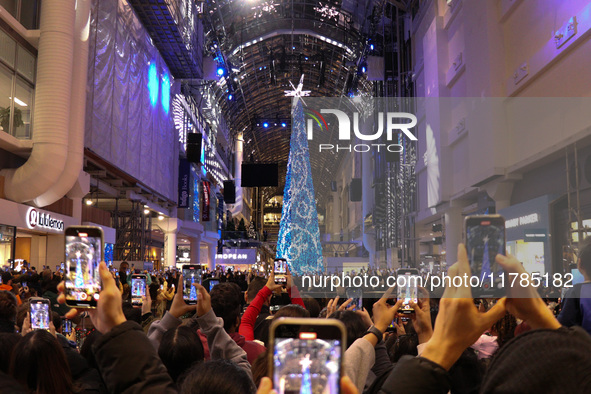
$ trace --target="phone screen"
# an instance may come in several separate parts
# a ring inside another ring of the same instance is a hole
[[[346,291],[346,295],[347,299],[351,298],[353,299],[349,306],[353,305],[355,306],[354,310],[363,310],[363,293],[362,289],[358,288],[347,288]]]
[[[146,297],[146,277],[142,275],[138,276],[132,275],[131,282],[131,302],[133,306],[141,306],[143,302],[142,298]]]
[[[274,270],[275,282],[278,283],[286,283],[287,281],[286,272],[287,274],[287,261],[284,259],[275,259],[274,264]]]
[[[183,297],[184,301],[188,304],[196,304],[197,302],[198,292],[197,288],[192,284],[196,283],[201,284],[202,282],[201,271],[201,267],[198,265],[184,265],[182,269],[183,278],[184,282],[183,291]]]
[[[30,302],[30,317],[31,327],[33,330],[40,329],[49,330],[50,316],[50,305],[49,300],[45,299],[37,298],[31,298],[29,302]]]
[[[341,364],[344,341],[344,335],[336,325],[319,325],[314,323],[302,324],[283,324],[280,320],[273,333],[273,341],[272,364],[274,388],[278,394],[297,393],[340,393]]]
[[[64,334],[70,334],[72,331],[72,321],[68,319],[64,319],[62,323],[63,325],[63,330],[62,330]]]
[[[102,229],[93,227],[71,227],[66,229],[66,272],[65,276],[66,296],[67,304],[82,307],[95,307],[98,300],[101,288],[98,268],[102,257]]]
[[[505,221],[503,217],[499,215],[484,215],[480,216],[468,216],[465,221],[466,248],[470,264],[471,274],[480,278],[479,286],[472,286],[472,292],[475,297],[495,296],[503,293],[502,284],[502,279],[503,271],[501,266],[497,264],[495,259],[497,254],[505,254]]]
[[[411,302],[418,303],[418,291],[419,279],[418,270],[414,269],[401,269],[397,271],[397,295],[398,300],[403,300],[403,303],[398,313],[413,313],[414,309],[408,304]],[[400,275],[403,278],[398,278]]]

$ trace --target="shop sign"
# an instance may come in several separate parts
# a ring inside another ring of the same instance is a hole
[[[50,214],[45,212],[40,211],[35,208],[29,208],[27,212],[26,218],[26,222],[29,229],[38,229],[38,228],[47,230],[60,231],[60,232],[64,230],[64,222],[61,220],[52,218]]]
[[[216,254],[216,264],[223,264],[227,265],[238,264],[254,264],[256,261],[256,249],[224,249],[222,254]]]
[[[540,222],[539,221],[539,215],[536,213],[535,213],[527,215],[516,218],[506,220],[505,225],[506,229],[514,228],[520,226],[532,224]]]
[[[190,173],[190,166],[189,162],[185,159],[181,158],[179,162],[178,200],[178,208],[189,208],[189,195]]]

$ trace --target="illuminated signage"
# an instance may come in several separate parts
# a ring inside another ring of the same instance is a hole
[[[516,218],[506,220],[505,225],[506,229],[514,228],[520,226],[537,223],[539,222],[539,214],[535,213],[527,215]]]
[[[216,264],[228,265],[239,264],[252,264],[256,263],[256,249],[228,249],[224,248],[223,253],[219,254],[216,254]]]
[[[64,230],[64,222],[61,220],[52,218],[50,214],[40,211],[35,208],[29,208],[27,212],[26,218],[26,222],[29,229],[40,229],[51,230],[61,232]]]

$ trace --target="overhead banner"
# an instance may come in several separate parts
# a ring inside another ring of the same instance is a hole
[[[202,221],[205,222],[210,221],[210,197],[211,185],[209,181],[203,181],[202,184],[203,191],[202,196],[202,204],[201,208],[202,214]]]
[[[189,208],[189,200],[190,192],[189,194],[190,174],[190,163],[186,159],[182,158],[179,161],[179,169],[178,192],[178,208]]]

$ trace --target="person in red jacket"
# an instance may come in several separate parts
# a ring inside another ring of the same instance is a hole
[[[275,283],[274,273],[271,273],[266,284],[259,292],[253,301],[249,305],[242,317],[239,329],[239,333],[244,336],[248,340],[254,340],[254,326],[259,313],[263,304],[268,301],[274,291],[280,289],[283,285]],[[287,280],[287,290],[292,303],[302,306],[305,310],[305,306],[296,286],[292,286],[292,278],[288,271]]]

